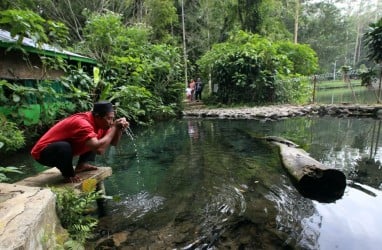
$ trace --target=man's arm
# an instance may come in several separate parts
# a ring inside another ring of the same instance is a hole
[[[110,132],[100,139],[98,139],[95,137],[94,137],[90,139],[86,142],[86,146],[98,154],[102,154],[105,152],[107,148],[110,144],[113,138],[118,132],[117,130],[119,130],[117,126],[112,126],[112,129],[111,127]]]
[[[123,130],[121,129],[117,131],[112,139],[111,144],[111,145],[116,146],[119,142],[122,136],[122,134]]]
[[[123,130],[129,126],[129,124],[126,120],[125,118],[120,118],[115,121],[109,132],[105,136],[100,139],[94,138],[89,139],[86,143],[86,146],[97,153],[98,154],[103,154],[106,150],[107,148],[110,144],[115,145],[118,143],[121,137],[122,133]]]

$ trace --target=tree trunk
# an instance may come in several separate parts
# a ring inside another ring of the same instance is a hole
[[[298,42],[298,35],[299,23],[300,7],[300,0],[296,0],[295,12],[294,23],[294,43],[297,44]]]
[[[340,171],[326,166],[311,157],[302,149],[295,144],[283,138],[271,137],[266,137],[265,139],[270,142],[279,147],[282,163],[292,179],[298,191],[305,197],[322,202],[332,202],[342,197],[346,186],[346,176]]]
[[[183,0],[181,1],[182,19],[182,26],[183,42],[184,66],[184,72],[185,82],[186,88],[188,85],[188,81],[187,70],[188,72],[187,65],[187,57],[186,40],[185,22],[184,4]]]

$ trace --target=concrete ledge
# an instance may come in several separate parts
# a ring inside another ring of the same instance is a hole
[[[69,187],[80,188],[82,183],[81,182],[77,183],[65,183],[63,178],[60,172],[57,168],[51,168],[34,176],[26,178],[14,184],[35,187],[46,187],[50,186],[59,187],[63,187],[67,186]],[[97,182],[101,182],[108,177],[112,175],[112,169],[109,167],[98,167],[98,170],[88,171],[77,174],[83,180],[92,178],[97,180]]]

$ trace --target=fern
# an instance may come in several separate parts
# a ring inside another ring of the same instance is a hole
[[[88,187],[86,192],[80,192],[72,188],[51,188],[56,193],[57,213],[63,227],[67,230],[70,235],[71,239],[83,245],[85,244],[86,240],[91,237],[94,230],[98,223],[98,219],[90,215],[86,214],[90,207],[94,204],[97,199],[101,198],[101,191],[96,191]],[[88,184],[95,184],[92,181]]]

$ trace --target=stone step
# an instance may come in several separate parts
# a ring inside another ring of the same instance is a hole
[[[196,101],[188,102],[190,101],[185,101],[184,104],[184,109],[190,110],[191,109],[200,109],[205,107],[204,103],[201,101]]]

